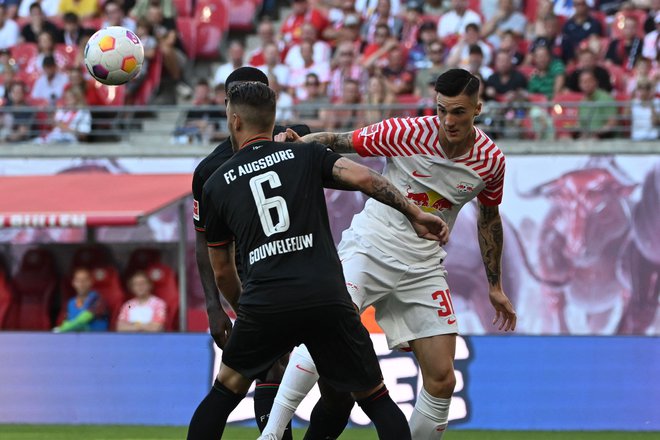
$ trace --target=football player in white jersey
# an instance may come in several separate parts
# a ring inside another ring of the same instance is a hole
[[[320,142],[341,153],[357,153],[363,156],[383,156],[387,158],[384,175],[425,211],[439,214],[451,229],[461,207],[476,197],[479,203],[478,237],[489,286],[489,299],[495,310],[493,325],[504,331],[515,330],[516,312],[501,286],[501,261],[503,233],[498,207],[501,202],[505,167],[504,155],[488,136],[474,126],[474,118],[479,115],[482,106],[478,99],[479,79],[463,69],[452,69],[439,76],[435,87],[437,94],[437,115],[413,118],[394,118],[347,133],[315,133],[302,137],[303,142]],[[419,362],[423,378],[423,387],[417,399],[410,423],[413,440],[440,440],[447,426],[450,401],[456,383],[453,366],[458,326],[446,280],[446,272],[442,264],[446,254],[442,248],[418,237],[402,215],[389,207],[368,201],[363,211],[355,216],[350,228],[344,232],[339,248],[345,279],[354,303],[362,311],[372,304],[376,311],[376,319],[386,335],[390,348],[411,349]],[[301,345],[293,354],[261,439],[278,438],[300,402],[318,379],[310,357]],[[341,399],[322,397],[313,412],[306,440],[336,438],[345,427],[352,405],[340,404]],[[294,140],[301,139],[289,131],[286,136]]]

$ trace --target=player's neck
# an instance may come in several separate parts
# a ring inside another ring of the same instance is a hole
[[[239,145],[240,145],[239,150],[240,150],[253,143],[258,141],[262,141],[266,140],[268,141],[272,141],[272,130],[269,132],[248,133],[237,140]]]
[[[463,139],[457,142],[450,142],[442,131],[440,131],[439,136],[441,147],[448,159],[453,159],[461,156],[465,154],[473,148],[476,135],[476,131],[473,127],[467,136]]]

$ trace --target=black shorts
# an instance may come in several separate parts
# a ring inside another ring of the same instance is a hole
[[[316,365],[319,375],[330,385],[339,391],[354,392],[367,391],[377,386],[382,380],[382,373],[369,334],[362,324],[359,315],[351,305],[332,305],[277,313],[263,311],[256,307],[240,307],[235,324],[222,356],[222,362],[249,379],[263,379],[270,368],[277,360],[301,343],[306,345]]]

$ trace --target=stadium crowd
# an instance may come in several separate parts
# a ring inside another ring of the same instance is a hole
[[[246,0],[233,2],[230,10],[226,0],[5,0],[0,3],[0,99],[4,108],[0,136],[3,141],[53,143],[88,141],[93,130],[94,113],[87,107],[131,104],[176,104],[177,96],[193,95],[192,103],[198,108],[184,115],[172,137],[176,142],[207,142],[226,137],[223,123],[224,82],[230,72],[239,66],[252,65],[268,73],[271,85],[278,93],[278,124],[298,120],[317,130],[346,130],[396,115],[434,114],[433,82],[445,69],[461,67],[482,78],[482,98],[486,106],[479,122],[493,137],[518,137],[528,139],[631,137],[634,140],[657,140],[660,125],[660,0],[290,0],[291,12],[279,17],[281,2]],[[139,77],[124,87],[113,88],[95,82],[84,68],[82,53],[87,40],[96,29],[107,25],[121,25],[136,31],[145,46],[145,64]],[[250,3],[259,45],[248,51],[242,40],[230,32],[224,61],[208,78],[201,78],[192,60],[218,60],[220,39],[212,40],[210,29],[231,21],[240,13],[233,3]],[[57,106],[54,117],[43,108]],[[27,111],[25,106],[37,107],[44,111]]]

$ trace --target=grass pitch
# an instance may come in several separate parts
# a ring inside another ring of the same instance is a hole
[[[152,440],[185,439],[187,427],[120,426],[98,425],[71,426],[67,425],[0,425],[0,439],[5,440]],[[641,433],[637,432],[556,432],[534,431],[448,431],[443,440],[660,440],[660,432]],[[255,440],[258,436],[257,428],[227,428],[222,439],[233,440]],[[347,429],[341,437],[342,440],[378,440],[374,429]],[[299,440],[303,438],[304,430],[295,429],[294,438]]]

